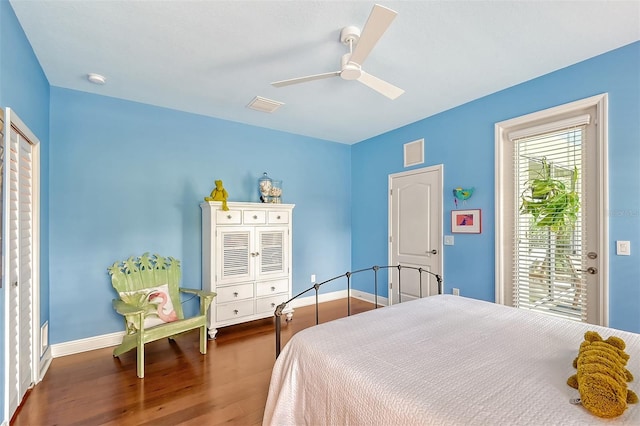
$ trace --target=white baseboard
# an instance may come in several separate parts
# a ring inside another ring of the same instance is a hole
[[[41,361],[41,371],[40,378],[43,378],[50,364],[52,359],[60,357],[119,345],[122,341],[124,335],[124,331],[98,336],[50,345]],[[333,292],[320,294],[318,297],[319,303],[347,298],[347,290],[341,290]],[[315,304],[315,295],[302,297],[291,302],[291,308],[296,308]],[[355,290],[351,290],[351,296],[374,304],[374,295],[370,293]],[[388,299],[384,297],[378,296],[378,304],[386,306],[388,303]]]
[[[47,346],[47,348],[42,356],[40,360],[39,376],[37,379],[37,384],[43,379],[51,364],[53,358],[52,355],[52,351],[50,346]]]
[[[375,295],[370,293],[354,290],[351,291],[351,296],[358,299],[366,301],[372,304],[376,302]],[[377,300],[378,305],[384,306],[388,306],[388,298],[378,295]]]
[[[321,294],[318,295],[318,302],[320,303],[347,298],[347,289],[333,292]],[[315,304],[315,295],[310,295],[312,296],[301,297],[291,302],[290,305],[294,309],[298,307],[313,305]],[[372,303],[376,302],[374,294],[351,289],[351,294],[352,297]],[[386,297],[378,296],[378,304],[386,306],[388,304],[388,300]]]
[[[318,296],[318,302],[320,303],[342,299],[347,297],[347,290],[341,290],[333,292],[320,294]],[[309,296],[301,297],[295,300],[290,303],[290,307],[295,309],[299,307],[313,305],[315,304],[316,300],[315,294]]]
[[[51,353],[53,358],[80,353],[92,350],[101,349],[107,347],[116,346],[120,344],[124,335],[124,331],[93,337],[51,345]]]

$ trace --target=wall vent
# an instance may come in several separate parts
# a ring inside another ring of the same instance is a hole
[[[262,112],[271,113],[278,109],[278,108],[285,103],[257,96],[247,105],[248,108],[256,110]]]
[[[420,139],[415,141],[404,144],[404,167],[408,167],[424,163],[424,139]]]

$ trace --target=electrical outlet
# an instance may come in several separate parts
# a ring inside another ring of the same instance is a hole
[[[616,254],[619,255],[624,255],[629,256],[630,254],[630,241],[616,241]]]
[[[452,288],[452,294],[456,296],[459,296],[460,294],[460,290],[457,288]]]
[[[316,276],[315,274],[311,274],[311,283],[314,284],[315,284],[316,280]]]

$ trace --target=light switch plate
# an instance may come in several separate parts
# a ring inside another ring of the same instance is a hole
[[[630,254],[630,241],[616,241],[616,254],[619,255],[624,255],[629,256]]]
[[[454,236],[450,235],[445,235],[444,238],[444,245],[450,245],[450,246],[454,245]]]

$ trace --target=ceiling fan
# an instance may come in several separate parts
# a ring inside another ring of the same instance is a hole
[[[362,70],[362,65],[375,45],[390,25],[397,13],[389,8],[375,4],[362,31],[356,26],[348,26],[342,29],[340,39],[342,43],[349,46],[349,53],[342,55],[341,69],[336,71],[279,81],[271,83],[274,87],[280,87],[338,76],[345,80],[357,80],[372,89],[393,100],[403,94],[403,90]]]

